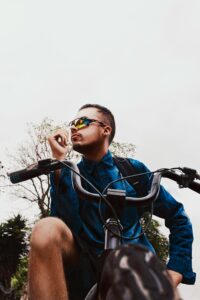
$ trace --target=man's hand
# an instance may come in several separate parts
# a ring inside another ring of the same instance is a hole
[[[179,273],[172,270],[168,270],[170,276],[173,284],[175,288],[176,287],[181,283],[181,282],[183,278],[183,275]]]
[[[65,159],[65,157],[68,151],[68,133],[65,131],[61,129],[58,129],[56,132],[48,137],[48,141],[51,148],[53,157],[57,159],[57,160],[61,160]]]

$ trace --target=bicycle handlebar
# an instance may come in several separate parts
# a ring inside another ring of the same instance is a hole
[[[187,174],[187,169],[190,170],[194,170],[192,169],[184,168],[180,168],[180,170],[185,171],[186,174],[176,174],[175,172],[171,171],[167,171],[163,173],[162,177],[164,177],[172,180],[177,182],[181,188],[183,187],[187,187],[195,192],[200,193],[200,183],[194,181],[194,179],[200,179],[199,174],[198,175],[197,171],[195,175],[189,174]],[[191,175],[191,179],[190,177]]]
[[[76,164],[68,160],[60,161],[49,159],[40,160],[38,163],[33,164],[26,168],[22,170],[16,171],[8,174],[12,183],[18,183],[44,174],[48,174],[52,171],[62,168],[67,165],[72,171],[72,180],[74,187],[80,198],[86,198],[89,200],[98,201],[102,197],[98,194],[92,193],[84,189],[81,183],[80,174],[79,170]],[[187,187],[200,194],[200,183],[194,182],[194,179],[199,177],[197,171],[192,169],[186,168],[178,168],[186,174],[178,174],[173,171],[162,169],[155,172],[149,193],[146,196],[137,198],[135,197],[126,197],[125,200],[129,203],[133,203],[139,205],[144,205],[151,204],[157,198],[160,188],[160,182],[162,177],[165,177],[175,181],[182,187]],[[107,197],[107,194],[102,196]]]

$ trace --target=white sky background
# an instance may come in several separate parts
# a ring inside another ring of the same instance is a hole
[[[117,129],[116,141],[131,142],[136,145],[136,158],[143,161],[152,169],[163,167],[182,166],[193,167],[200,171],[200,140],[198,134],[200,126],[199,114],[200,110],[200,2],[183,0],[153,1],[65,1],[0,1],[0,134],[1,140],[0,159],[6,163],[5,152],[7,146],[11,152],[26,138],[26,122],[41,122],[44,117],[49,117],[58,122],[70,121],[80,106],[89,102],[102,104],[111,109],[116,117]],[[200,234],[198,224],[200,205],[200,196],[191,191],[179,190],[175,184],[166,181],[165,185],[176,198],[183,202],[194,226],[195,241],[194,246],[194,271],[200,270],[199,254]],[[0,200],[0,220],[3,220],[18,210],[29,217],[34,214],[27,204],[22,204],[15,200],[8,199],[2,194]],[[200,282],[198,278],[195,286],[181,286],[183,299],[198,300],[200,295]]]

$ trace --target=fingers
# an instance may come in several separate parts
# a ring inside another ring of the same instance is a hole
[[[66,131],[62,129],[57,129],[56,132],[48,137],[48,141],[52,151],[52,153],[55,158],[60,160],[65,158],[65,157],[67,153],[68,149],[67,144],[68,146],[68,135],[67,131]]]
[[[168,270],[168,272],[171,278],[172,282],[175,288],[176,287],[181,283],[181,282],[183,278],[183,275],[179,273],[172,270]]]
[[[52,138],[56,141],[61,145],[63,146],[67,146],[68,142],[68,133],[65,131],[61,129],[58,129],[52,136]]]

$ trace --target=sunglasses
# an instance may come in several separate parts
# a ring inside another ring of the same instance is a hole
[[[86,117],[80,117],[82,118],[78,118],[74,120],[69,123],[69,127],[73,127],[72,126],[76,128],[76,129],[80,129],[84,128],[88,126],[92,123],[94,122],[97,123],[102,126],[104,126],[106,125],[102,122],[94,119],[90,119]]]

